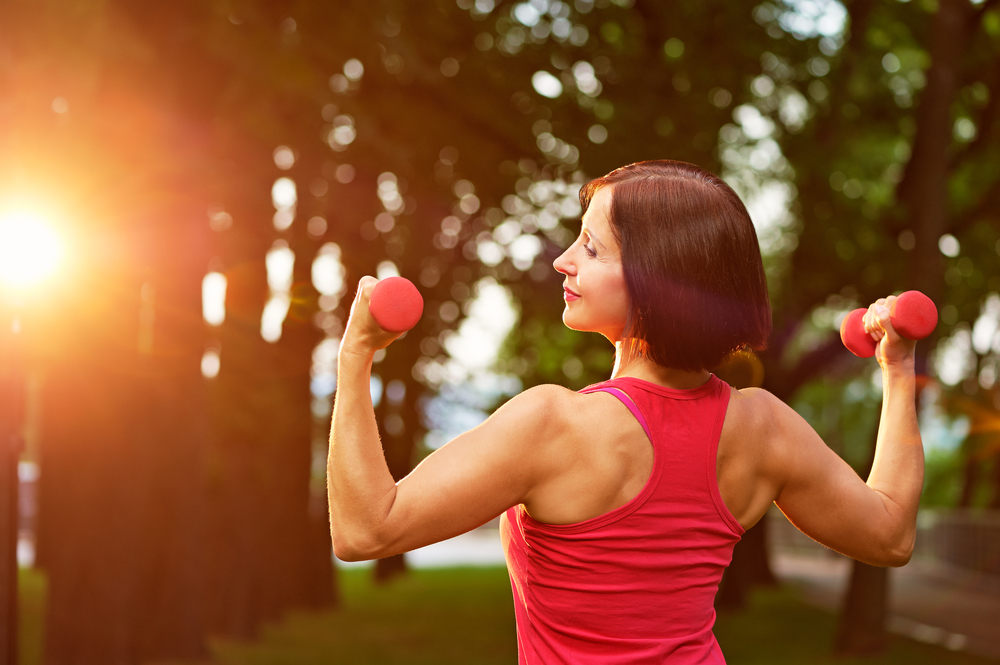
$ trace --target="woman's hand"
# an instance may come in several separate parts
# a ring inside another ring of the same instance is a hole
[[[888,296],[877,301],[869,307],[863,318],[865,332],[871,335],[878,343],[875,356],[879,364],[884,370],[894,367],[913,368],[916,342],[900,336],[891,324],[891,311],[897,296]]]
[[[359,281],[356,293],[341,342],[339,352],[365,356],[371,356],[377,351],[386,347],[403,334],[402,332],[389,332],[380,327],[369,311],[369,306],[372,292],[379,280],[371,276],[364,276]]]

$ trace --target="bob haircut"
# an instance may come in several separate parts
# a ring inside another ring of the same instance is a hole
[[[743,349],[763,350],[771,329],[771,310],[757,236],[746,208],[734,191],[718,177],[690,163],[657,159],[626,165],[586,184],[579,193],[584,213],[598,188],[613,187],[609,221],[620,247],[629,305],[623,348],[625,360],[640,354],[663,366],[684,370],[714,369],[729,353]]]

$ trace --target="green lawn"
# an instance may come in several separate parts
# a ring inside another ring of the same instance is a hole
[[[18,623],[19,633],[18,640],[19,660],[21,665],[40,665],[43,637],[43,618],[45,594],[45,577],[36,571],[28,569],[20,569],[18,576]]]
[[[340,571],[343,606],[340,610],[321,614],[300,614],[266,631],[260,644],[244,645],[222,642],[213,645],[216,665],[439,665],[453,663],[467,665],[513,665],[517,662],[513,612],[508,579],[504,568],[454,568],[416,571],[385,586],[377,587],[370,582],[370,571],[355,569]]]
[[[217,639],[212,645],[213,661],[197,665],[432,665],[487,665],[516,663],[515,636],[508,578],[503,568],[455,568],[434,570],[419,570],[386,586],[373,586],[367,569],[340,570],[343,607],[333,612],[292,614],[284,622],[265,628],[259,641],[250,645]],[[792,589],[756,591],[746,612],[720,615],[716,632],[730,665],[984,665],[991,662],[894,637],[889,651],[876,657],[855,659],[835,658],[830,654],[835,616],[801,603]],[[22,665],[37,665],[42,587],[38,574],[23,577],[22,627],[26,633],[22,642]]]

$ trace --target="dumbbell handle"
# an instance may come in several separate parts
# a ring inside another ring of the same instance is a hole
[[[932,333],[938,321],[937,309],[932,300],[922,292],[913,290],[902,293],[894,301],[890,311],[890,321],[894,329],[903,337],[913,340],[923,339]],[[877,343],[864,329],[863,318],[868,308],[858,308],[849,313],[841,323],[841,338],[846,348],[859,357],[865,358],[874,356]]]

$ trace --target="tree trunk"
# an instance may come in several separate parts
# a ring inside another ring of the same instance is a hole
[[[200,361],[202,348],[200,276],[194,266],[205,261],[183,224],[198,218],[182,205],[146,215],[140,210],[121,215],[137,222],[134,227],[117,231],[127,237],[130,256],[118,266],[94,266],[65,306],[61,356],[47,376],[43,398],[42,461],[39,549],[49,581],[46,624],[45,662],[55,664],[135,663],[154,658],[193,658],[205,654],[203,615],[195,599],[206,587],[197,558],[201,512],[199,462],[205,439]]]
[[[306,220],[309,214],[310,200],[299,201],[298,216],[291,229],[290,245],[295,253],[293,273],[292,304],[284,325],[282,337],[276,348],[276,379],[282,386],[288,408],[277,410],[276,450],[282,471],[278,493],[285,500],[277,519],[284,528],[279,540],[286,542],[282,576],[285,581],[281,594],[285,607],[316,608],[333,606],[336,601],[333,558],[325,483],[312,483],[314,455],[326,459],[325,449],[315,450],[317,432],[329,433],[329,412],[317,420],[312,411],[313,394],[311,384],[313,352],[323,337],[313,318],[318,309],[318,294],[312,284],[312,264],[319,244],[308,234]],[[297,175],[301,181],[322,169],[321,164],[304,157],[296,162]],[[315,213],[322,212],[321,201],[312,201]]]
[[[993,468],[992,469],[992,495],[988,505],[989,510],[1000,510],[1000,453],[992,455]]]
[[[973,23],[970,19],[971,6],[967,0],[940,0],[930,28],[930,64],[926,74],[927,84],[921,96],[916,114],[917,128],[910,157],[897,195],[910,217],[915,235],[915,246],[908,263],[911,288],[920,289],[938,303],[944,290],[943,273],[943,258],[938,247],[939,238],[949,229],[950,214],[948,202],[949,157],[953,141],[952,105],[957,95],[959,87],[961,60]]]
[[[979,478],[980,468],[982,461],[975,455],[967,452],[963,460],[961,489],[956,507],[961,508],[968,508],[972,506]]]
[[[865,655],[881,652],[887,644],[886,625],[889,585],[888,569],[854,561],[848,588],[838,621],[835,637],[834,652],[839,655]]]
[[[18,569],[17,550],[19,519],[18,501],[19,485],[18,467],[22,446],[21,437],[24,413],[24,378],[20,333],[13,331],[10,318],[0,302],[0,661],[13,663],[17,661],[18,613]]]
[[[274,377],[275,360],[273,348],[263,340],[259,331],[262,312],[268,296],[264,258],[272,231],[269,218],[268,177],[252,170],[258,164],[248,161],[245,167],[252,195],[244,195],[238,205],[228,208],[236,228],[221,232],[217,254],[227,279],[225,321],[213,332],[220,356],[220,373],[210,381],[211,411],[213,434],[204,472],[212,508],[207,533],[206,552],[209,574],[214,581],[214,593],[204,599],[208,608],[211,631],[243,639],[253,639],[262,621],[276,616],[273,586],[282,573],[276,568],[277,524],[274,507],[282,503],[275,482],[276,419],[288,406]]]
[[[218,593],[204,600],[210,605],[211,625],[216,632],[243,638],[253,637],[263,621],[274,619],[290,607],[320,607],[334,604],[333,567],[326,510],[317,510],[311,491],[313,424],[310,384],[312,353],[319,336],[312,322],[308,284],[312,255],[299,232],[289,245],[296,253],[293,281],[299,290],[283,326],[281,339],[271,344],[260,337],[260,319],[269,294],[264,258],[276,234],[268,216],[270,175],[267,163],[246,162],[246,179],[255,183],[253,196],[245,196],[227,210],[241,229],[220,232],[218,252],[227,281],[225,322],[213,332],[221,360],[220,374],[210,381],[214,435],[205,473],[215,521],[206,534],[212,544],[207,549],[212,577],[218,581]]]

